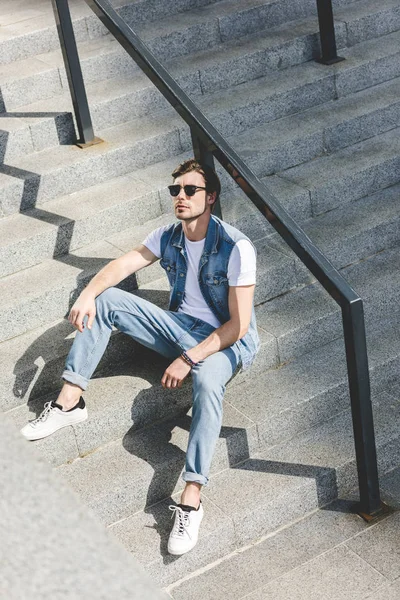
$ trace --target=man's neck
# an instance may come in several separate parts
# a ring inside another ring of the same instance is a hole
[[[209,223],[212,213],[208,212],[203,214],[197,218],[192,220],[182,221],[182,226],[185,237],[190,241],[199,241],[203,240],[206,236],[207,231]]]

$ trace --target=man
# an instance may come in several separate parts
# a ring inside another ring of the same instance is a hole
[[[173,360],[162,376],[161,382],[164,388],[179,388],[186,377],[191,373],[193,393],[192,419],[183,479],[186,483],[179,505],[170,507],[175,511],[175,520],[167,548],[171,554],[180,555],[192,549],[196,543],[203,512],[200,496],[202,486],[207,484],[209,469],[222,422],[222,402],[226,385],[240,367],[247,368],[253,360],[259,345],[253,306],[256,260],[254,246],[242,233],[211,215],[220,192],[220,182],[214,170],[194,160],[189,160],[180,165],[172,174],[174,184],[169,187],[178,223],[156,229],[135,249],[105,266],[91,281],[81,294],[70,311],[69,320],[78,331],[63,371],[64,385],[56,402],[48,402],[40,416],[20,430],[27,440],[40,439],[67,425],[81,422],[87,418],[87,409],[81,395],[103,354],[114,326],[140,343]],[[171,290],[169,311],[164,310],[132,294],[113,287],[128,276],[158,260],[168,276]]]

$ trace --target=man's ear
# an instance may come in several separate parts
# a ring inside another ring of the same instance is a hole
[[[215,191],[213,192],[208,194],[207,198],[207,202],[209,205],[213,205],[216,201],[216,193]]]

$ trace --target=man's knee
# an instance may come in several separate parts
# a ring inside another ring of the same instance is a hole
[[[122,302],[124,296],[127,292],[115,287],[110,287],[97,296],[95,300],[97,310],[102,311],[106,310],[108,312],[112,310]]]
[[[223,351],[211,355],[196,369],[192,370],[192,378],[194,387],[205,393],[208,392],[212,394],[219,394],[224,392],[226,384],[237,370],[239,364],[239,360],[232,348],[228,348]]]
[[[120,303],[120,292],[123,291],[114,287],[110,287],[97,296],[95,300],[97,318],[104,322],[110,322],[111,326],[113,323],[113,312]]]
[[[95,298],[96,305],[109,304],[116,297],[117,293],[119,290],[118,289],[114,287],[110,287],[105,290]]]
[[[209,369],[201,368],[197,372],[195,369],[192,373],[192,379],[194,392],[204,399],[218,397],[222,396],[225,390],[224,382],[214,373],[214,375]]]

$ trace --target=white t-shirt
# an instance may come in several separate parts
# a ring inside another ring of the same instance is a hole
[[[187,257],[187,271],[184,298],[178,312],[182,312],[201,319],[217,328],[221,324],[207,304],[201,292],[198,280],[198,269],[206,238],[195,242],[188,240],[185,235],[185,246]],[[253,246],[247,239],[242,239],[235,244],[229,259],[227,276],[229,286],[242,286],[255,284],[256,278],[256,254]],[[172,225],[166,225],[151,232],[142,243],[157,257],[161,258],[161,235]]]

